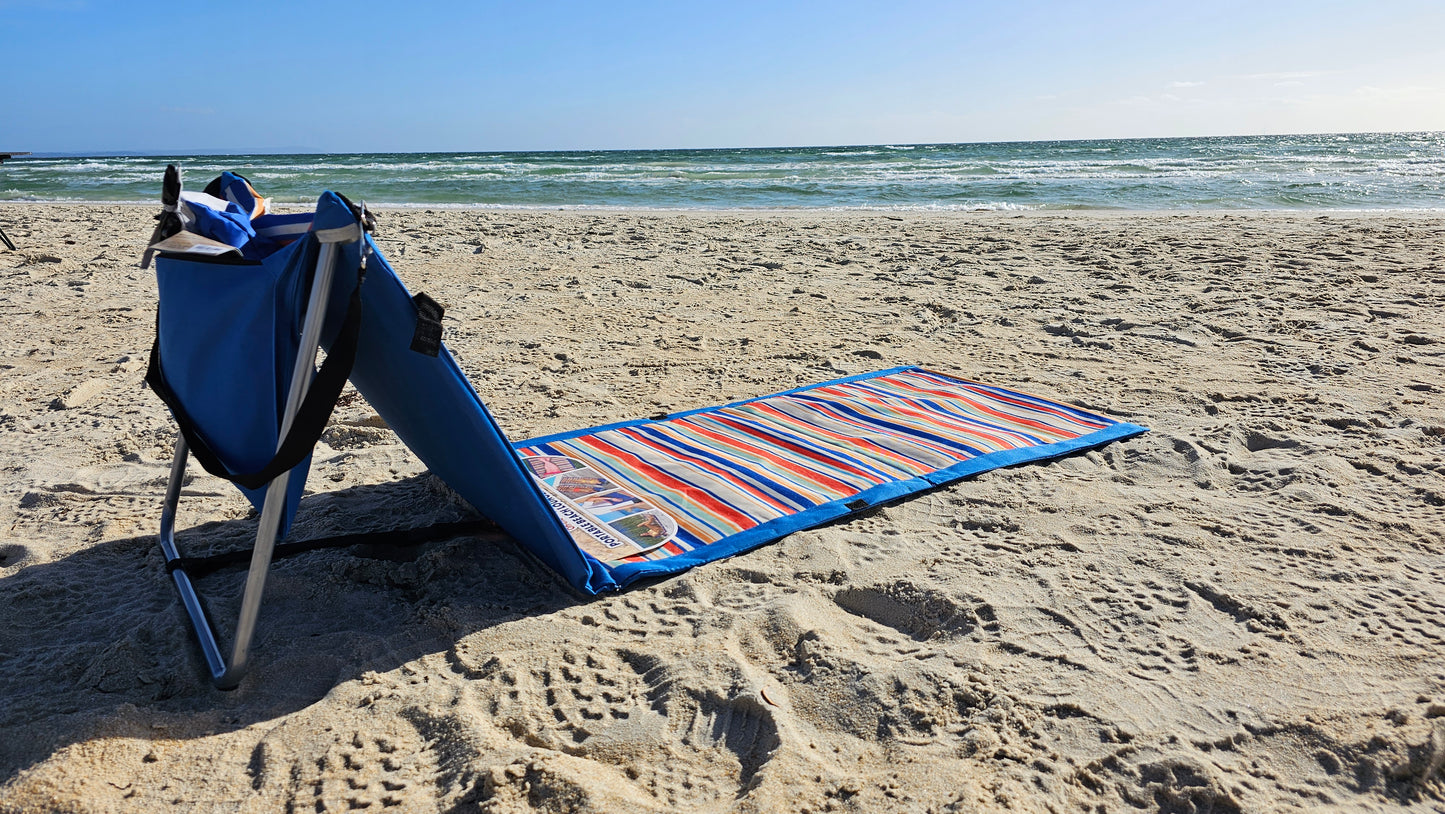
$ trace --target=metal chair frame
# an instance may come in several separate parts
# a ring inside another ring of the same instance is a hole
[[[212,682],[218,689],[229,690],[238,686],[248,667],[249,652],[285,504],[291,471],[279,474],[267,487],[241,602],[229,663],[224,655],[220,639],[204,607],[190,575],[186,572],[175,538],[175,523],[189,452],[184,436],[178,435],[161,517],[159,542],[185,610],[199,642]],[[318,233],[321,243],[297,356],[293,369],[278,438],[285,439],[316,372],[315,362],[335,269],[338,243],[356,240],[362,233],[359,224],[355,230],[332,230],[332,234]]]

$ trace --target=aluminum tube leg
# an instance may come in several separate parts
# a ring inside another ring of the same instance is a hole
[[[225,671],[225,661],[213,629],[189,576],[183,568],[172,568],[171,574],[185,610],[197,637],[213,681],[219,678]],[[184,436],[178,434],[171,471],[161,518],[160,544],[168,565],[181,558],[174,538],[174,530],[180,493],[183,483],[188,454],[188,449]]]
[[[290,471],[279,474],[268,486],[241,605],[230,664],[215,682],[220,689],[231,689],[239,683],[247,667],[249,650],[286,498]],[[315,372],[315,361],[333,277],[337,244],[322,243],[308,303],[306,318],[281,423],[279,439],[284,439],[288,433]]]
[[[176,439],[172,465],[161,517],[161,528],[160,543],[167,561],[176,559],[180,556],[174,541],[174,528],[178,505],[188,454],[188,448],[184,435],[178,434]]]
[[[0,241],[12,251],[16,251],[16,246],[6,234],[2,228],[0,228]]]

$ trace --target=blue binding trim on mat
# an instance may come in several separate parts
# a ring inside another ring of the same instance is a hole
[[[849,497],[825,503],[769,521],[689,551],[663,559],[609,567],[584,552],[578,552],[617,583],[603,588],[623,588],[638,580],[671,574],[759,547],[790,534],[865,511],[886,502],[998,468],[1051,459],[1145,433],[1147,428],[1051,401],[1049,405],[1065,408],[1071,413],[1109,421],[1112,425],[1083,436],[1050,444],[998,451],[969,459],[922,476],[881,484]],[[517,449],[551,443],[622,428],[662,422],[840,384],[889,376],[913,370],[934,373],[1032,401],[1041,401],[1040,397],[916,366],[905,366],[853,375],[718,406],[705,407],[667,415],[660,419],[636,419],[551,435],[512,444]],[[861,499],[868,505],[849,508]]]
[[[708,562],[738,554],[777,540],[790,534],[868,510],[880,504],[993,469],[1054,458],[1145,433],[1149,428],[1122,422],[1087,435],[1046,445],[999,451],[964,461],[925,476],[878,485],[848,498],[821,504],[794,514],[775,519],[693,550],[661,560],[626,564],[612,568],[610,572],[620,587],[625,587],[636,580],[675,573]],[[855,509],[846,505],[861,499],[869,504]]]

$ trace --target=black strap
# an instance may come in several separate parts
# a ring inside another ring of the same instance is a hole
[[[497,527],[490,521],[484,519],[435,524],[426,527],[378,532],[353,534],[278,544],[273,548],[272,560],[321,549],[354,546],[403,548],[478,533],[495,531]],[[179,557],[166,562],[167,573],[180,569],[193,578],[211,573],[227,566],[248,563],[252,555],[251,549],[240,549],[202,557]]]
[[[416,321],[413,337],[409,346],[410,350],[432,357],[438,357],[441,345],[443,306],[423,292],[419,292],[412,298],[416,311]]]
[[[158,312],[156,337],[151,353],[145,381],[170,408],[191,451],[205,470],[211,474],[250,489],[261,488],[282,473],[293,468],[309,455],[323,432],[354,364],[361,325],[361,290],[364,274],[359,270],[356,287],[351,294],[344,320],[325,361],[313,380],[285,438],[270,462],[260,469],[249,473],[233,473],[208,445],[164,378],[160,354]]]

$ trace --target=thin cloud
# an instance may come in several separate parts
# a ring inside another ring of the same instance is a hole
[[[1169,87],[1174,88],[1186,88],[1199,87],[1207,84],[1203,81],[1174,81],[1169,84]]]
[[[1311,79],[1333,73],[1339,73],[1335,71],[1284,71],[1282,72],[1273,72],[1239,75],[1239,78],[1250,80],[1261,80],[1284,81]]]

